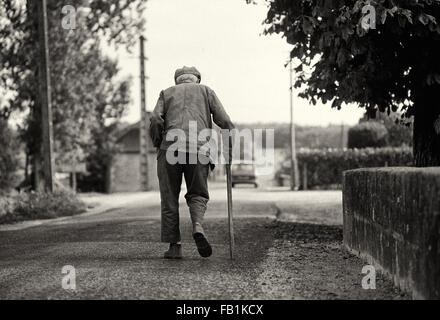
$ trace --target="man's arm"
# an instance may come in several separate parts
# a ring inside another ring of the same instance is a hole
[[[233,124],[214,91],[210,89],[208,89],[208,98],[211,114],[212,112],[214,123],[220,127],[222,129],[228,129],[230,130],[234,128]]]
[[[233,147],[234,143],[232,133],[234,132],[230,130],[235,128],[234,124],[233,124],[214,91],[210,89],[208,89],[209,102],[210,110],[213,116],[213,122],[217,125],[222,129],[227,129],[226,132],[222,132],[223,146],[223,154],[227,163],[231,163],[233,155]],[[225,141],[226,138],[229,141]]]
[[[163,138],[164,122],[164,103],[163,92],[161,92],[161,93],[151,117],[150,122],[150,136],[151,136],[154,147],[159,148],[161,144]]]

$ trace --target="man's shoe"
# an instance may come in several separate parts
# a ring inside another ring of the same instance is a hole
[[[205,237],[203,233],[195,233],[194,232],[193,237],[197,246],[198,251],[201,256],[205,258],[211,256],[212,252],[212,249],[209,243]]]
[[[181,244],[170,244],[169,250],[165,252],[164,257],[166,259],[182,259],[182,251]]]

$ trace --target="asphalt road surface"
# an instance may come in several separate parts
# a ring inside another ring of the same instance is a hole
[[[101,201],[110,204],[107,209],[84,215],[52,221],[16,230],[7,228],[0,231],[0,299],[366,299],[407,299],[407,296],[395,289],[390,282],[377,273],[376,290],[362,290],[361,281],[364,276],[361,272],[364,262],[344,251],[342,247],[342,228],[340,224],[340,192],[291,192],[280,189],[264,190],[249,188],[234,188],[236,255],[234,262],[229,259],[226,202],[226,191],[220,187],[211,189],[211,198],[205,226],[208,237],[213,247],[213,254],[208,260],[200,257],[192,240],[189,214],[183,201],[181,207],[181,225],[184,259],[175,261],[161,259],[168,245],[159,242],[160,228],[159,195],[155,193],[88,197],[88,202]],[[67,265],[75,267],[76,289],[63,289],[62,284],[63,277],[62,268]],[[284,216],[286,221],[280,221],[274,218]]]

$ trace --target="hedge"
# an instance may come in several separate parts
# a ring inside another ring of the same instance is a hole
[[[13,195],[5,196],[7,195],[0,196],[0,224],[19,222],[24,220],[43,219],[49,219],[59,217],[75,215],[86,211],[87,207],[72,191],[66,190],[58,190],[51,194],[42,192],[33,192],[27,193],[25,192]]]
[[[342,183],[342,172],[346,170],[359,168],[397,166],[412,166],[412,149],[409,147],[401,147],[397,148],[389,147],[384,148],[340,149],[328,149],[324,150],[320,149],[300,149],[297,154],[300,173],[300,178],[301,186],[308,188],[321,187],[339,187]]]

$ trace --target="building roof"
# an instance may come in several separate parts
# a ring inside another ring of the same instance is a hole
[[[125,153],[140,153],[140,140],[139,136],[140,128],[140,121],[134,123],[126,125],[119,129],[116,134],[117,143],[122,147],[120,152]],[[151,139],[148,134],[147,145],[149,152],[155,152],[155,148],[153,146]]]

